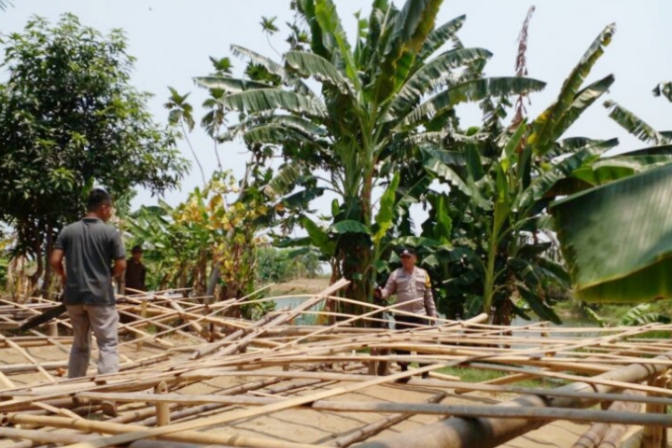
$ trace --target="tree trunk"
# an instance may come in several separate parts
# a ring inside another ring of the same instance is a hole
[[[34,247],[34,251],[35,259],[37,263],[37,267],[35,273],[32,274],[30,278],[31,283],[30,287],[31,287],[30,295],[35,291],[35,286],[36,286],[44,271],[44,266],[43,249],[41,243],[35,243]]]
[[[53,272],[50,264],[49,260],[53,251],[54,240],[53,239],[54,236],[53,231],[53,226],[48,225],[46,232],[46,249],[44,257],[45,263],[44,279],[43,284],[43,289],[47,296],[50,292]]]

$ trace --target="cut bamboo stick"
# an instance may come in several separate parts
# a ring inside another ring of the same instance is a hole
[[[160,401],[156,401],[156,410],[157,426],[165,426],[170,424],[170,411],[168,402]],[[165,395],[168,393],[168,388],[165,382],[161,381],[155,388],[155,393]]]
[[[354,431],[349,434],[340,437],[331,442],[331,446],[343,448],[360,441],[365,440],[377,434],[383,430],[401,422],[415,415],[411,413],[407,413],[405,414],[392,414],[378,421],[365,426]],[[429,403],[439,403],[446,395],[444,392],[431,397],[426,401]]]
[[[192,431],[181,431],[176,433],[164,434],[162,439],[188,443],[215,444],[222,444],[240,447],[275,448],[315,448],[315,445],[289,442],[258,437],[251,437],[218,431],[217,434]],[[23,414],[6,414],[1,421],[5,423],[26,424],[64,428],[71,428],[83,431],[113,434],[127,434],[147,429],[138,425],[112,423],[81,419],[76,420],[60,417],[34,416]],[[77,443],[67,446],[74,446],[84,443],[86,447],[90,443],[95,444],[96,437],[83,442]]]

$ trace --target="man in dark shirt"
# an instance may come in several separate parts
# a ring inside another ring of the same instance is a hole
[[[125,276],[125,287],[129,289],[126,293],[136,293],[139,291],[146,291],[146,272],[147,270],[145,266],[141,261],[143,251],[142,250],[141,246],[137,245],[132,248],[132,258],[127,261],[127,264]]]
[[[112,201],[110,195],[103,189],[94,189],[89,196],[87,204],[87,213],[84,218],[65,227],[58,236],[50,261],[52,268],[61,276],[64,287],[63,301],[67,307],[73,329],[73,344],[71,349],[68,367],[68,378],[85,377],[90,357],[90,334],[93,330],[99,350],[98,374],[114,373],[118,371],[118,316],[111,277],[120,278],[126,266],[124,246],[118,231],[106,223],[112,215]],[[64,258],[66,262],[65,270],[63,264]]]

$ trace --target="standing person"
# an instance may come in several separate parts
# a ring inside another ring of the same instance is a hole
[[[73,329],[73,344],[71,349],[68,367],[68,378],[76,378],[86,375],[91,349],[90,345],[91,331],[95,334],[99,350],[98,369],[99,375],[118,372],[118,316],[111,277],[120,278],[126,268],[125,249],[118,231],[106,224],[112,214],[112,199],[106,191],[101,189],[93,189],[88,198],[86,215],[80,220],[65,227],[58,236],[50,261],[51,266],[61,277],[64,287],[63,301],[67,308]],[[112,402],[103,402],[103,411],[107,414],[116,415],[116,409]],[[66,262],[65,270],[63,264],[64,257]]]
[[[426,271],[416,266],[417,258],[415,251],[410,248],[405,248],[400,255],[402,266],[391,274],[384,288],[377,289],[375,293],[377,299],[387,300],[392,295],[396,293],[397,297],[397,303],[402,304],[397,309],[414,315],[395,314],[395,330],[401,330],[410,329],[431,324],[427,316],[436,317],[437,313],[431,289],[430,277]],[[398,362],[402,371],[406,371],[409,367],[407,362]],[[423,301],[415,301],[404,306],[404,302],[408,302],[418,298],[423,298]],[[396,354],[409,354],[409,351],[397,350]],[[421,377],[428,378],[428,372],[424,372]]]
[[[127,262],[125,274],[125,287],[136,291],[128,291],[131,293],[137,293],[137,291],[146,291],[146,275],[147,269],[141,260],[143,252],[141,246],[137,245],[132,248],[132,257]]]

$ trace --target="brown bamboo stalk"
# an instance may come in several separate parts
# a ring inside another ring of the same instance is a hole
[[[155,406],[150,406],[140,410],[135,410],[109,420],[107,421],[114,423],[128,423],[134,421],[143,426],[152,426],[156,424]],[[281,378],[276,378],[268,380],[256,381],[237,386],[232,387],[218,392],[217,395],[233,395],[246,392],[254,389],[268,386],[285,380]],[[171,419],[175,419],[182,418],[178,414],[183,411],[171,412],[178,408],[177,402],[170,405],[171,415]]]
[[[168,441],[164,441],[140,440],[142,441],[137,441],[129,445],[129,448],[233,448],[229,445],[220,445],[222,444],[214,445],[210,444],[206,446],[202,444],[185,443],[181,443]]]
[[[226,423],[245,418],[263,415],[306,404],[322,399],[355,391],[368,387],[393,381],[411,376],[412,372],[401,372],[385,377],[378,377],[372,380],[313,393],[308,395],[295,397],[276,403],[272,403],[255,408],[239,410],[222,415],[215,415],[195,421],[188,422],[138,431],[110,437],[106,437],[82,444],[75,444],[68,448],[101,448],[134,441],[140,439],[161,436],[172,433],[186,431],[207,426]],[[432,365],[417,369],[413,372],[419,373],[428,372],[444,365]]]
[[[618,448],[641,448],[641,444],[643,437],[643,429],[633,430],[631,434],[626,434],[623,438],[622,442],[618,446]]]
[[[53,376],[48,373],[44,368],[40,366],[38,362],[20,346],[4,336],[5,335],[0,334],[0,340],[3,340],[23,357],[33,364],[38,371],[50,382],[55,383],[56,381]]]
[[[666,428],[648,427],[643,428],[642,448],[667,448],[667,433]],[[646,405],[646,413],[653,415],[664,415],[666,412],[666,407],[663,405],[650,403]],[[667,388],[667,377],[663,374],[654,378],[649,382],[652,386],[660,388]],[[672,423],[668,426],[672,427]]]
[[[484,448],[494,447],[528,431],[543,425],[545,421],[522,419],[502,420],[494,418],[481,418],[473,419],[468,422],[460,418],[455,418],[442,421],[431,425],[427,425],[420,431],[408,431],[402,434],[395,435],[394,439],[388,438],[377,442],[376,448],[411,448],[417,446],[417,439],[429,433],[433,434],[431,440],[425,437],[424,448],[464,448],[478,441],[478,446]],[[517,407],[528,408],[530,413],[535,413],[539,410],[548,407],[587,407],[595,403],[596,399],[552,398],[529,395],[500,405],[512,408]],[[664,371],[664,367],[652,365],[641,362],[600,375],[596,378],[606,378],[618,381],[642,381]],[[582,383],[578,382],[558,389],[569,391],[586,391],[593,390],[599,393],[610,392],[616,387],[606,385]],[[672,351],[660,356],[666,359],[672,359]],[[365,443],[361,448],[373,448]]]
[[[571,448],[608,448],[613,448],[620,439],[627,426],[620,424],[616,425],[612,425],[605,423],[593,423],[589,428],[574,444]],[[640,403],[619,401],[614,401],[609,405],[608,410],[617,412],[620,411],[639,412],[641,405]],[[623,395],[644,395],[642,394],[625,391]]]
[[[171,419],[170,414],[169,403],[165,402],[158,402],[157,400],[156,405],[156,410],[157,426],[165,426],[170,424]],[[165,382],[163,381],[156,385],[154,390],[156,394],[168,394],[168,388]]]
[[[194,416],[199,415],[216,410],[222,410],[233,409],[235,405],[233,406],[223,403],[211,403],[191,407],[173,412],[172,417],[175,421]],[[324,382],[318,380],[311,380],[293,384],[282,387],[273,389],[268,391],[270,395],[298,389],[319,384]],[[150,417],[137,423],[143,426],[153,426],[156,422],[156,417]],[[258,389],[266,386],[261,386],[248,389],[253,393]],[[283,381],[283,379],[274,379],[273,381],[278,382]]]
[[[356,402],[330,401],[324,400],[313,403],[312,408],[318,410],[383,413],[392,412],[434,415],[457,416],[472,418],[494,417],[508,419],[518,419],[550,421],[556,419],[579,422],[602,422],[620,424],[642,425],[660,428],[672,426],[672,416],[660,414],[649,414],[636,412],[614,411],[604,411],[556,408],[537,408],[486,406],[396,403],[380,402]]]
[[[344,436],[342,436],[332,441],[330,445],[337,447],[347,447],[355,443],[371,437],[386,429],[403,421],[413,416],[414,414],[408,413],[406,414],[394,414],[387,416],[380,420],[364,426]],[[447,395],[444,393],[440,393],[431,397],[426,401],[429,403],[438,403]]]
[[[290,312],[282,314],[269,321],[255,328],[249,333],[238,340],[236,344],[231,344],[222,351],[221,356],[231,354],[244,347],[253,339],[263,334],[267,329],[275,327],[290,320],[303,310],[316,305],[325,299],[326,296],[346,286],[350,282],[344,279],[341,279],[318,294],[314,298],[303,303]],[[214,343],[212,347],[195,352],[191,359],[197,359],[220,349],[222,345],[218,343]]]
[[[57,443],[68,444],[77,443],[93,437],[94,436],[70,432],[61,432],[49,431],[29,430],[1,427],[0,428],[0,437],[3,437],[19,439],[26,439],[33,442],[49,444]]]
[[[239,435],[218,430],[217,434],[192,431],[181,431],[172,433],[162,434],[159,438],[178,442],[210,444],[227,444],[239,447],[272,448],[315,448],[315,445],[296,443],[257,437]],[[2,417],[3,423],[30,424],[63,428],[70,428],[83,431],[122,435],[147,430],[143,427],[138,425],[112,423],[83,419],[75,420],[59,417],[35,416],[23,414],[7,414]],[[96,438],[71,445],[69,447],[82,446],[91,447],[96,446]],[[173,425],[160,428],[160,429],[169,428]]]

